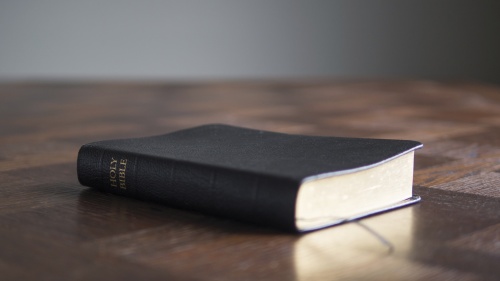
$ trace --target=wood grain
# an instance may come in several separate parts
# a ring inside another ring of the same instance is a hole
[[[0,280],[326,280],[498,280],[500,273],[500,88],[493,85],[426,81],[305,81],[201,83],[0,83]],[[223,123],[282,132],[318,135],[412,139],[423,142],[425,147],[416,153],[414,189],[423,199],[421,204],[361,220],[361,224],[351,223],[303,235],[294,235],[256,226],[171,208],[166,206],[107,194],[80,186],[76,177],[76,155],[80,146],[91,141],[153,135],[211,122]],[[367,231],[366,227],[384,237],[393,247],[388,247]]]

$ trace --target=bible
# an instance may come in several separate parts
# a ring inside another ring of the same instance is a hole
[[[421,198],[412,194],[414,151],[423,145],[417,141],[297,135],[272,132],[218,124],[209,124],[157,136],[99,141],[83,145],[79,150],[77,162],[78,179],[81,184],[115,194],[166,204],[173,207],[275,227],[296,232],[304,232],[322,228],[418,202]]]

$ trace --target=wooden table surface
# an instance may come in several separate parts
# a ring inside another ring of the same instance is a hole
[[[0,83],[0,280],[342,280],[500,280],[500,87],[476,83],[421,81],[289,81],[284,82],[140,83]],[[351,223],[303,235],[296,235],[104,193],[81,186],[76,178],[76,158],[79,147],[88,142],[106,139],[155,135],[211,122],[231,124],[274,131],[316,135],[409,139],[422,141],[426,147],[416,153],[414,191],[424,199],[420,204],[361,220],[361,224]],[[382,236],[393,246],[392,250],[376,236]]]

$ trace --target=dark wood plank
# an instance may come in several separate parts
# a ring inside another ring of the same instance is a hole
[[[182,83],[0,83],[0,280],[138,280],[385,280],[497,280],[500,272],[500,88],[490,85],[467,83],[443,83],[431,81],[359,81],[243,82]],[[76,176],[76,158],[79,147],[84,143],[103,139],[154,135],[210,122],[224,123],[283,132],[321,135],[415,139],[423,142],[426,146],[415,155],[415,192],[423,197],[421,204],[361,220],[359,224],[352,223],[304,235],[293,235],[266,228],[174,209],[167,206],[102,193],[79,185]],[[370,230],[383,237],[393,246],[384,245]]]

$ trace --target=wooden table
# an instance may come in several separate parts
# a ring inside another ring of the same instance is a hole
[[[0,280],[185,280],[500,280],[500,87],[475,83],[444,83],[429,81],[313,81],[289,82],[156,83],[2,83],[0,90]],[[351,223],[304,235],[296,235],[228,220],[170,208],[165,206],[107,194],[80,186],[76,176],[76,158],[79,147],[88,142],[106,139],[154,135],[211,122],[224,123],[274,131],[318,135],[413,139],[423,142],[425,147],[416,154],[414,189],[424,200],[419,204],[362,220],[362,224]],[[377,235],[384,237],[393,248],[381,242]]]

